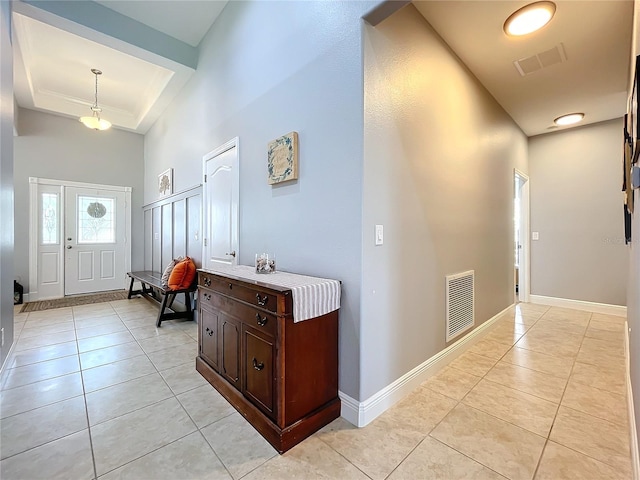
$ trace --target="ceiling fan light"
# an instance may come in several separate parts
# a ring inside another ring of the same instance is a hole
[[[525,6],[521,8],[508,17],[504,24],[503,28],[506,34],[512,36],[520,36],[529,34],[538,30],[545,26],[554,16],[556,9],[556,5],[550,1],[540,1]]]
[[[584,117],[584,113],[573,113],[565,115],[559,117],[554,120],[554,123],[559,126],[565,126],[574,124],[580,122]]]

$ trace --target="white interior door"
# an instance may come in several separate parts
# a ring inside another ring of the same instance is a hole
[[[119,289],[123,289],[125,271],[126,229],[126,199],[125,192],[76,187],[65,187],[65,236],[64,240],[65,250],[65,295],[69,295]]]
[[[514,210],[515,224],[516,262],[517,273],[518,289],[516,297],[516,301],[523,302],[528,302],[530,289],[529,281],[530,275],[529,232],[530,228],[529,223],[529,177],[516,169],[515,176],[515,206]]]
[[[238,154],[238,142],[237,138],[211,152],[203,157],[204,165],[204,220],[203,268],[214,268],[220,265],[236,265],[239,257],[238,219],[239,187]]]

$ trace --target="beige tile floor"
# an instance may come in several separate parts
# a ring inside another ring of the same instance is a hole
[[[0,383],[0,476],[3,480],[62,479],[309,479],[575,479],[631,479],[629,435],[625,393],[624,324],[623,318],[521,303],[497,321],[482,340],[365,428],[357,429],[340,418],[281,457],[194,369],[198,330],[194,322],[166,322],[159,330],[153,326],[156,310],[143,299],[138,299],[15,315],[16,345]]]

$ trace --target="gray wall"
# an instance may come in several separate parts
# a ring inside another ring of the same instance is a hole
[[[632,242],[629,254],[627,301],[627,317],[629,329],[629,354],[630,378],[632,387],[636,426],[636,430],[640,433],[640,208],[636,207],[632,216]],[[630,60],[630,66],[629,95],[631,95],[635,65],[636,55],[640,53],[640,6],[636,0],[634,4],[634,42],[632,46],[632,54]],[[634,192],[635,205],[640,207],[640,196],[637,189]]]
[[[527,172],[526,137],[502,109],[443,42],[413,6],[407,6],[375,27],[365,27],[365,145],[363,202],[362,353],[361,398],[367,398],[440,351],[445,347],[445,275],[474,269],[476,278],[476,326],[482,323],[513,303],[513,199],[514,167]],[[384,246],[374,246],[374,224],[384,224]]]
[[[100,132],[88,129],[76,120],[20,108],[18,127],[19,136],[15,138],[15,152],[14,179],[16,220],[15,233],[17,239],[23,239],[15,244],[15,274],[27,291],[29,283],[29,245],[27,240],[29,233],[29,177],[37,177],[99,184],[132,186],[132,269],[139,270],[143,268],[143,196],[144,140],[142,135],[115,129]]]
[[[359,398],[360,291],[361,273],[361,219],[363,128],[361,16],[374,5],[367,2],[229,2],[201,44],[197,71],[181,93],[145,137],[145,203],[154,201],[158,174],[170,167],[174,167],[174,191],[181,191],[201,183],[203,156],[234,137],[239,136],[240,204],[240,264],[253,264],[255,252],[275,251],[281,270],[340,279],[343,293],[340,315],[340,389],[354,398]],[[266,152],[267,142],[291,131],[300,133],[299,180],[275,187],[267,185]]]
[[[5,344],[0,347],[0,367],[4,362],[13,342],[13,245],[14,241],[13,226],[13,116],[14,110],[13,87],[12,49],[10,37],[11,31],[11,7],[10,2],[0,0],[0,327],[4,328]]]
[[[617,305],[626,305],[628,250],[624,243],[624,231],[622,203],[622,120],[620,119],[533,137],[529,141],[529,155],[531,206],[531,231],[539,231],[539,241],[531,241],[531,294]]]

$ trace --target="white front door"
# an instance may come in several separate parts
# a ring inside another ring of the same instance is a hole
[[[205,181],[204,186],[203,206],[205,235],[204,237],[203,268],[214,268],[219,265],[237,265],[239,256],[238,216],[239,182],[238,159],[238,138],[203,156]]]
[[[110,290],[122,289],[124,284],[126,236],[125,225],[126,217],[125,192],[76,187],[65,187],[65,231],[64,235],[65,269],[65,295],[69,295]]]

